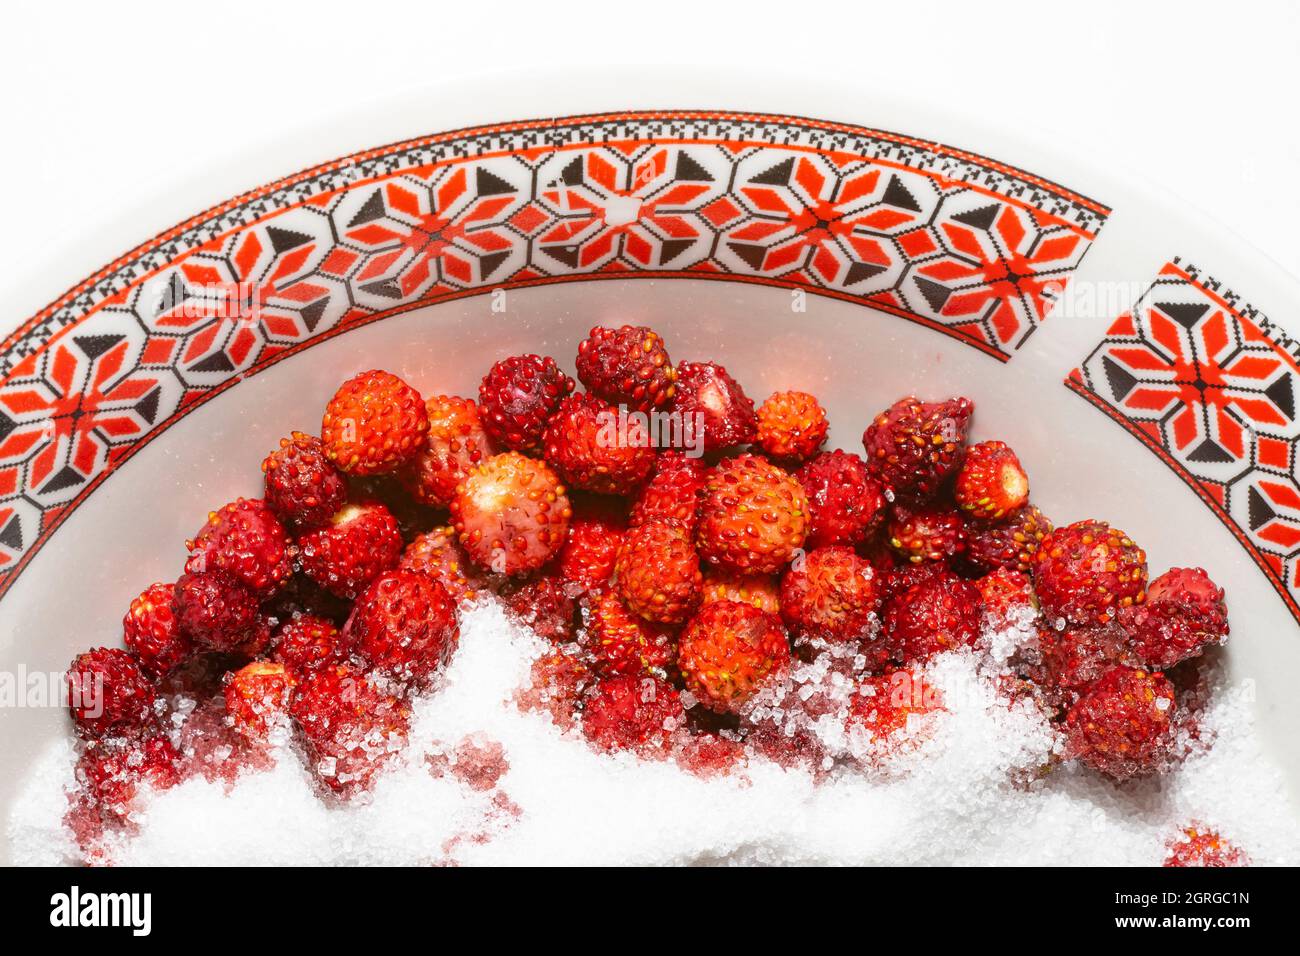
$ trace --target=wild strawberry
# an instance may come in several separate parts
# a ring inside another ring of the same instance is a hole
[[[700,363],[685,362],[678,365],[676,393],[672,410],[681,416],[683,430],[689,429],[693,438],[701,444],[706,453],[753,441],[757,433],[757,419],[753,402],[722,366],[710,362]]]
[[[980,594],[974,585],[948,572],[940,572],[929,576],[906,588],[893,593],[885,607],[882,634],[886,646],[891,648],[896,660],[905,663],[923,660],[935,654],[975,644],[980,634]]]
[[[249,740],[259,741],[268,739],[277,726],[287,726],[289,698],[297,680],[284,664],[270,661],[256,661],[231,674],[224,691],[225,706],[229,721],[236,731]]]
[[[634,501],[629,521],[633,527],[648,523],[663,521],[678,523],[691,534],[694,530],[699,493],[703,486],[706,468],[702,460],[671,449],[658,455],[650,478]]]
[[[786,472],[759,456],[743,454],[719,462],[707,474],[698,509],[696,538],[701,558],[726,569],[744,572],[777,573],[804,544],[808,525],[808,501],[801,485]]]
[[[377,672],[409,688],[420,689],[428,686],[433,676],[449,659],[458,641],[459,629],[455,603],[442,585],[429,576],[414,571],[392,570],[375,578],[357,598],[351,615],[343,630],[343,642]]]
[[[965,557],[979,569],[989,571],[1005,568],[1029,572],[1033,565],[1033,559],[1043,538],[1054,529],[1051,523],[1033,504],[1027,504],[1017,511],[1006,516],[996,524],[980,521],[969,521],[966,532],[967,548]]]
[[[774,614],[780,614],[780,580],[776,576],[759,574],[744,575],[716,570],[707,570],[704,576],[702,604],[718,601],[733,601],[749,604],[761,610]]]
[[[959,398],[937,403],[923,403],[911,396],[900,400],[876,417],[864,433],[863,440],[869,470],[885,487],[901,498],[925,500],[933,496],[945,479],[961,466],[966,435],[974,407],[969,399]]]
[[[685,725],[685,713],[677,690],[665,681],[649,675],[638,676],[624,675],[599,680],[583,699],[583,733],[596,748],[607,751],[626,749],[646,754],[667,751],[671,745],[673,733]]]
[[[818,455],[799,468],[794,475],[806,493],[810,509],[810,528],[807,541],[808,548],[818,548],[836,545],[858,546],[864,543],[879,526],[885,515],[886,500],[880,484],[868,474],[866,463],[859,456],[839,450],[833,450]]]
[[[332,791],[346,795],[369,789],[377,773],[396,756],[405,745],[409,727],[409,714],[397,698],[382,692],[357,669],[345,664],[314,670],[296,687],[290,705],[290,711],[302,733],[313,769],[322,783]]]
[[[862,681],[849,703],[850,727],[861,727],[869,734],[874,744],[879,744],[913,729],[918,721],[928,715],[942,709],[942,696],[936,687],[926,682],[920,670],[895,669]]]
[[[596,679],[587,665],[575,652],[576,648],[561,646],[543,655],[532,663],[529,683],[515,693],[515,701],[521,710],[546,713],[561,730],[569,730],[575,724],[575,713],[585,691]]]
[[[349,503],[338,511],[325,526],[305,532],[298,540],[300,564],[304,573],[323,588],[340,597],[353,598],[373,579],[396,565],[403,550],[403,542],[396,520],[388,508],[377,502]]]
[[[698,554],[685,530],[673,524],[648,524],[629,531],[619,551],[615,569],[617,591],[633,612],[649,620],[665,623],[675,623],[685,620],[699,606],[703,579]]]
[[[1159,768],[1171,742],[1175,702],[1174,689],[1163,674],[1127,667],[1114,667],[1089,688],[1070,710],[1065,721],[1068,755],[1115,779],[1124,779],[1149,773]]]
[[[488,437],[480,422],[477,405],[470,399],[437,395],[426,402],[429,429],[423,443],[400,473],[400,478],[412,497],[423,505],[446,508],[455,496],[457,486],[471,469],[490,455]]]
[[[1221,868],[1250,866],[1250,860],[1245,852],[1223,838],[1215,831],[1193,825],[1182,830],[1177,838],[1167,844],[1169,852],[1163,867],[1190,867]]]
[[[966,546],[965,524],[956,509],[934,504],[912,507],[899,502],[891,508],[887,531],[890,546],[899,554],[912,563],[945,560],[964,551]]]
[[[563,373],[553,359],[530,354],[510,357],[496,362],[482,380],[479,392],[480,419],[484,429],[490,437],[511,451],[533,451],[541,448],[544,429],[563,398],[574,390],[574,381]]]
[[[271,655],[273,660],[298,673],[305,673],[323,666],[339,663],[343,655],[340,631],[330,620],[304,614],[283,624],[274,635]]]
[[[1131,637],[1137,657],[1150,668],[1167,669],[1180,661],[1199,655],[1207,646],[1223,644],[1229,631],[1224,591],[1211,580],[1202,568],[1175,568],[1151,581],[1145,603],[1120,608],[1118,620]]]
[[[451,504],[453,523],[462,544],[475,564],[499,574],[519,574],[540,568],[558,553],[564,542],[572,512],[566,490],[548,465],[515,452],[509,452],[491,457],[471,471],[459,487],[456,499]]]
[[[133,600],[123,620],[124,644],[135,656],[144,671],[155,678],[164,676],[189,657],[193,649],[191,641],[180,631],[172,609],[174,585],[155,583]]]
[[[793,633],[805,638],[822,639],[840,642],[861,640],[867,635],[875,620],[881,597],[873,566],[848,547],[838,546],[813,551],[786,571],[781,583],[781,616]]]
[[[579,587],[550,569],[526,579],[509,581],[501,588],[500,596],[508,617],[529,628],[537,635],[556,644],[573,642]]]
[[[351,475],[375,475],[394,471],[418,452],[429,426],[426,406],[418,392],[397,376],[385,371],[373,370],[363,372],[344,383],[328,403],[322,420],[321,437],[328,458],[342,471]]]
[[[232,653],[247,640],[258,619],[258,606],[256,596],[229,573],[215,569],[210,571],[183,574],[174,585],[173,607],[179,629],[191,640],[209,650]]]
[[[142,737],[110,737],[88,741],[77,762],[74,773],[80,797],[89,803],[103,821],[113,823],[125,822],[132,812],[140,787],[146,786],[156,791],[169,789],[180,781],[179,765],[180,755],[167,736],[161,733],[150,733]]]
[[[186,565],[187,571],[223,570],[234,576],[260,599],[267,597],[287,582],[293,571],[291,542],[282,524],[264,501],[240,498],[209,514],[207,522],[187,545],[190,555]]]
[[[1044,681],[1055,698],[1070,704],[1083,692],[1117,665],[1137,667],[1139,663],[1123,630],[1113,622],[1083,626],[1071,625],[1062,630],[1043,626],[1039,630],[1039,645]]]
[[[331,462],[320,439],[296,431],[288,438],[281,438],[278,449],[270,454],[262,463],[266,503],[282,520],[300,529],[318,526],[326,522],[346,502],[347,488],[343,476]]]
[[[579,345],[576,363],[578,377],[591,393],[615,405],[623,405],[635,410],[646,411],[668,405],[674,399],[676,375],[661,338],[649,328],[624,325],[618,329],[595,327]]]
[[[465,550],[459,543],[452,526],[439,526],[416,537],[404,550],[398,563],[398,569],[423,573],[442,584],[454,601],[462,607],[475,602],[486,590],[486,585],[477,569],[472,565]]]
[[[790,662],[789,644],[779,618],[747,604],[727,600],[704,605],[679,636],[678,664],[687,688],[706,707],[721,712],[737,712],[768,681],[786,673]]]
[[[999,569],[974,581],[980,595],[984,619],[993,630],[1000,631],[1009,628],[1021,628],[1030,626],[1038,616],[1038,604],[1029,576],[1020,570]]]
[[[574,584],[584,593],[608,583],[613,574],[618,552],[626,536],[626,522],[619,519],[581,515],[575,510],[566,542],[559,555],[558,568],[561,577]]]
[[[828,424],[825,411],[814,396],[804,392],[788,391],[775,393],[762,403],[757,410],[756,442],[767,455],[784,464],[798,464],[816,455],[827,436]]]
[[[969,447],[956,479],[955,494],[958,505],[964,510],[981,519],[997,521],[1025,506],[1028,501],[1029,486],[1028,478],[1015,453],[1002,441],[985,441]]]
[[[1053,531],[1044,537],[1034,558],[1033,573],[1036,591],[1045,613],[1051,620],[1062,616],[1071,623],[1084,624],[1107,621],[1121,608],[1144,601],[1147,576],[1146,554],[1126,534],[1101,521],[1085,520]]]
[[[645,429],[630,426],[625,432],[619,429],[617,411],[600,399],[585,393],[564,398],[547,424],[543,439],[544,456],[566,484],[578,489],[605,494],[631,494],[644,482],[655,462],[656,455]]]
[[[593,669],[601,675],[662,673],[676,658],[676,634],[670,626],[651,622],[629,610],[614,590],[603,590],[590,595],[583,605],[584,629],[579,641],[591,657]]]
[[[156,699],[154,686],[128,652],[120,649],[96,648],[78,655],[72,662],[66,675],[69,707],[78,733],[84,737],[117,736],[136,733],[146,726],[154,714]]]

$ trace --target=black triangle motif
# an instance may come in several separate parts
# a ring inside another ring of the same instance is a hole
[[[17,424],[13,419],[1,412],[0,413],[0,442],[2,442],[17,428]]]
[[[329,297],[325,297],[314,302],[305,307],[300,311],[305,325],[309,333],[314,333],[319,322],[329,301]]]
[[[481,278],[486,281],[509,257],[510,253],[507,251],[500,251],[498,252],[490,253],[483,256],[480,261]]]
[[[373,221],[384,217],[386,213],[381,190],[376,189],[366,200],[352,219],[348,224],[349,228]]]
[[[134,407],[134,411],[150,424],[154,423],[157,415],[160,401],[161,389],[156,387],[143,397]]]
[[[43,495],[59,491],[85,482],[85,476],[70,466],[65,466],[39,490]]]
[[[578,258],[579,252],[577,246],[550,246],[541,248],[545,253],[570,268],[576,268],[578,264]]]
[[[788,186],[793,172],[794,158],[790,157],[752,178],[751,182],[757,184],[784,186]]]
[[[0,544],[14,551],[19,551],[23,549],[22,530],[18,515],[13,515],[0,534]]]
[[[1200,320],[1209,308],[1208,303],[1156,303],[1156,307],[1185,328],[1190,329]]]
[[[581,157],[577,157],[567,164],[562,171],[560,179],[563,184],[571,186],[581,185],[583,181],[583,166]]]
[[[932,310],[937,313],[941,311],[951,294],[951,290],[932,280],[918,276],[915,279],[915,283]]]
[[[739,243],[728,243],[728,248],[753,269],[760,270],[766,255],[766,248],[760,245]]]
[[[1187,455],[1188,460],[1203,463],[1227,463],[1236,460],[1231,454],[1211,439],[1207,438]]]
[[[125,337],[119,335],[103,334],[74,337],[73,341],[91,362],[105,353]]]
[[[678,180],[702,182],[712,182],[715,178],[699,162],[683,151],[677,154],[677,160],[674,178]]]
[[[228,372],[234,370],[234,365],[226,354],[222,350],[213,353],[190,367],[192,371],[203,372]]]
[[[995,204],[959,213],[953,216],[953,220],[978,229],[986,230],[991,227],[998,214],[1000,207]]]
[[[397,299],[401,298],[401,290],[395,278],[385,278],[361,286],[361,291],[386,298]]]
[[[185,284],[180,272],[176,271],[171,274],[167,282],[166,288],[162,290],[153,304],[154,308],[153,317],[155,318],[179,306],[191,297],[190,291]]]
[[[666,240],[662,242],[659,260],[659,265],[665,265],[687,250],[694,244],[694,240],[686,239],[680,239],[676,240]]]
[[[853,262],[850,266],[845,281],[845,285],[851,285],[874,276],[885,270],[885,266],[873,263]]]
[[[1103,356],[1102,363],[1105,375],[1115,401],[1121,401],[1130,393],[1137,383],[1137,378],[1108,357]]]
[[[480,166],[476,171],[476,183],[477,193],[480,197],[485,196],[506,194],[516,192],[516,188],[507,181]]]
[[[312,236],[305,233],[289,230],[274,226],[268,226],[267,233],[273,249],[277,255],[312,241]]]
[[[1248,523],[1251,531],[1255,531],[1266,523],[1277,517],[1277,513],[1253,485],[1248,490]]]
[[[907,189],[896,175],[893,175],[886,187],[882,200],[886,204],[899,208],[917,212],[921,210],[919,203]]]
[[[1295,417],[1295,404],[1292,377],[1289,372],[1284,374],[1265,389],[1265,395],[1270,398],[1277,407],[1292,421]]]

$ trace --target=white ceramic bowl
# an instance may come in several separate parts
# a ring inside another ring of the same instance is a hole
[[[12,675],[57,672],[82,648],[119,643],[122,610],[147,582],[173,579],[201,515],[235,496],[259,494],[259,460],[290,429],[314,430],[334,385],[360,368],[387,366],[424,391],[472,394],[483,368],[519,350],[551,353],[572,371],[573,346],[593,323],[644,322],[662,331],[674,357],[718,359],[759,399],[777,386],[812,390],[831,413],[832,444],[855,450],[868,417],[901,394],[973,397],[976,439],[994,434],[1015,446],[1032,477],[1035,501],[1059,524],[1095,515],[1125,529],[1148,550],[1153,575],[1172,565],[1202,564],[1227,590],[1234,633],[1226,657],[1231,677],[1256,681],[1259,728],[1300,794],[1300,701],[1292,687],[1300,666],[1300,496],[1296,465],[1300,287],[1260,253],[1147,184],[1091,168],[1080,151],[1067,154],[926,106],[782,79],[631,72],[592,83],[580,76],[511,78],[394,100],[250,155],[244,167],[215,171],[182,195],[166,195],[139,222],[202,208],[257,182],[271,183],[212,207],[123,255],[32,316],[3,314],[0,374],[0,670]],[[0,816],[41,746],[69,729],[61,707],[0,707]],[[98,259],[147,234],[133,221],[69,250],[69,263]],[[31,277],[24,295],[57,292],[75,273]],[[244,304],[231,310],[213,304],[231,290]]]

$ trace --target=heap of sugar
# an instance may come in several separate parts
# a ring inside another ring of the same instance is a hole
[[[1024,636],[999,634],[990,654],[950,653],[933,659],[922,677],[942,698],[942,709],[925,715],[914,742],[883,761],[865,760],[841,719],[791,721],[781,700],[760,702],[787,732],[811,734],[828,757],[813,771],[756,756],[729,774],[696,775],[671,762],[595,753],[576,730],[562,731],[545,715],[521,710],[513,702],[543,644],[530,632],[510,623],[496,604],[485,604],[464,615],[461,644],[438,691],[414,704],[410,746],[400,765],[383,776],[367,799],[348,804],[321,798],[293,745],[281,746],[270,769],[244,773],[230,786],[195,777],[144,802],[133,835],[117,837],[108,855],[117,864],[692,864],[731,863],[868,864],[1160,864],[1179,827],[1193,821],[1216,828],[1260,863],[1300,863],[1300,827],[1279,771],[1262,750],[1251,728],[1252,707],[1243,688],[1220,686],[1200,719],[1201,735],[1212,739],[1168,775],[1119,785],[1069,763],[1047,767],[1060,738],[1036,707],[996,691],[996,666]],[[75,863],[79,856],[62,822],[75,754],[69,741],[52,746],[27,782],[6,825],[15,864]],[[817,661],[797,669],[788,695],[843,694],[834,668]]]

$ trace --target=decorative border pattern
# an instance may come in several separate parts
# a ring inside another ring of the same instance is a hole
[[[1194,266],[1177,258],[1165,265],[1135,305],[1113,323],[1104,339],[1066,380],[1067,386],[1103,411],[1156,453],[1206,504],[1235,535],[1300,623],[1300,464],[1296,461],[1300,434],[1296,403],[1300,385],[1300,345],[1235,293]]]
[[[0,595],[55,528],[113,469],[188,410],[244,377],[323,339],[399,312],[484,291],[562,281],[644,276],[724,279],[798,288],[866,305],[936,329],[1005,362],[1041,323],[1110,213],[1107,207],[1021,170],[947,146],[880,131],[790,117],[679,111],[528,121],[447,133],[369,151],[309,170],[232,200],[161,235],[104,268],[27,322],[0,346]]]

